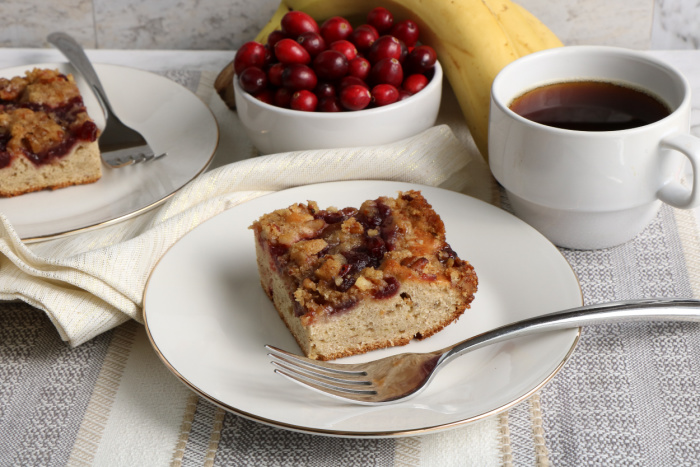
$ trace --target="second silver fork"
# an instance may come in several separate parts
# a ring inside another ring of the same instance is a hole
[[[111,105],[97,74],[83,49],[70,35],[60,32],[49,34],[47,40],[61,51],[68,59],[73,66],[83,77],[95,94],[104,112],[106,124],[99,137],[98,143],[103,161],[114,169],[137,163],[150,161],[164,157],[166,153],[156,154],[141,133],[123,123],[115,113]]]

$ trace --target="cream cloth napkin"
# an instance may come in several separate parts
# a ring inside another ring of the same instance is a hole
[[[0,300],[22,300],[45,311],[64,340],[74,347],[130,319],[142,322],[142,294],[152,268],[171,245],[197,225],[231,207],[267,193],[296,186],[327,181],[362,179],[401,181],[448,188],[472,194],[490,201],[492,187],[490,175],[484,162],[460,142],[447,125],[438,125],[417,136],[385,146],[347,149],[304,151],[257,157],[229,164],[206,173],[191,182],[161,206],[137,217],[111,226],[66,237],[27,245],[20,240],[9,221],[0,212]]]

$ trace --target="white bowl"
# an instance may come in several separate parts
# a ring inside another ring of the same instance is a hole
[[[443,73],[440,64],[436,62],[434,74],[427,86],[419,92],[401,101],[386,106],[356,111],[349,111],[333,113],[296,111],[267,104],[240,89],[236,76],[233,81],[238,116],[254,146],[263,154],[269,154],[301,150],[367,146],[391,143],[417,134],[433,126],[437,118],[441,99]]]

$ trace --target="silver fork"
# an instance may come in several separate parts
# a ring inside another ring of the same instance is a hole
[[[365,363],[355,364],[345,364],[316,361],[267,345],[276,372],[297,383],[331,397],[358,404],[378,406],[401,402],[417,395],[428,386],[437,372],[449,362],[470,351],[507,340],[547,331],[575,328],[586,325],[606,323],[665,320],[680,321],[700,321],[700,300],[686,299],[644,299],[598,304],[568,309],[512,323],[478,335],[444,349],[428,353],[405,353]]]
[[[81,46],[68,34],[60,32],[49,34],[47,40],[61,51],[75,68],[84,78],[95,94],[105,114],[106,124],[104,129],[100,134],[98,142],[102,158],[105,163],[114,168],[118,168],[137,163],[155,160],[164,157],[166,153],[156,155],[141,133],[123,123],[114,112],[96,72]]]

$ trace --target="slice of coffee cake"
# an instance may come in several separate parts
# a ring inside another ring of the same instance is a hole
[[[0,196],[8,197],[48,188],[54,189],[77,184],[92,183],[101,178],[101,162],[97,139],[99,130],[88,115],[78,88],[71,75],[65,75],[51,69],[33,69],[24,76],[17,76],[10,79],[0,78]]]
[[[299,204],[264,215],[250,227],[254,231],[258,266],[262,286],[303,351],[310,359],[329,360],[387,347],[407,344],[412,339],[429,337],[457,319],[469,306],[477,289],[477,277],[472,266],[457,255],[446,242],[444,223],[419,191],[400,192],[397,198],[382,197],[364,202],[360,208],[320,209],[315,201]]]

